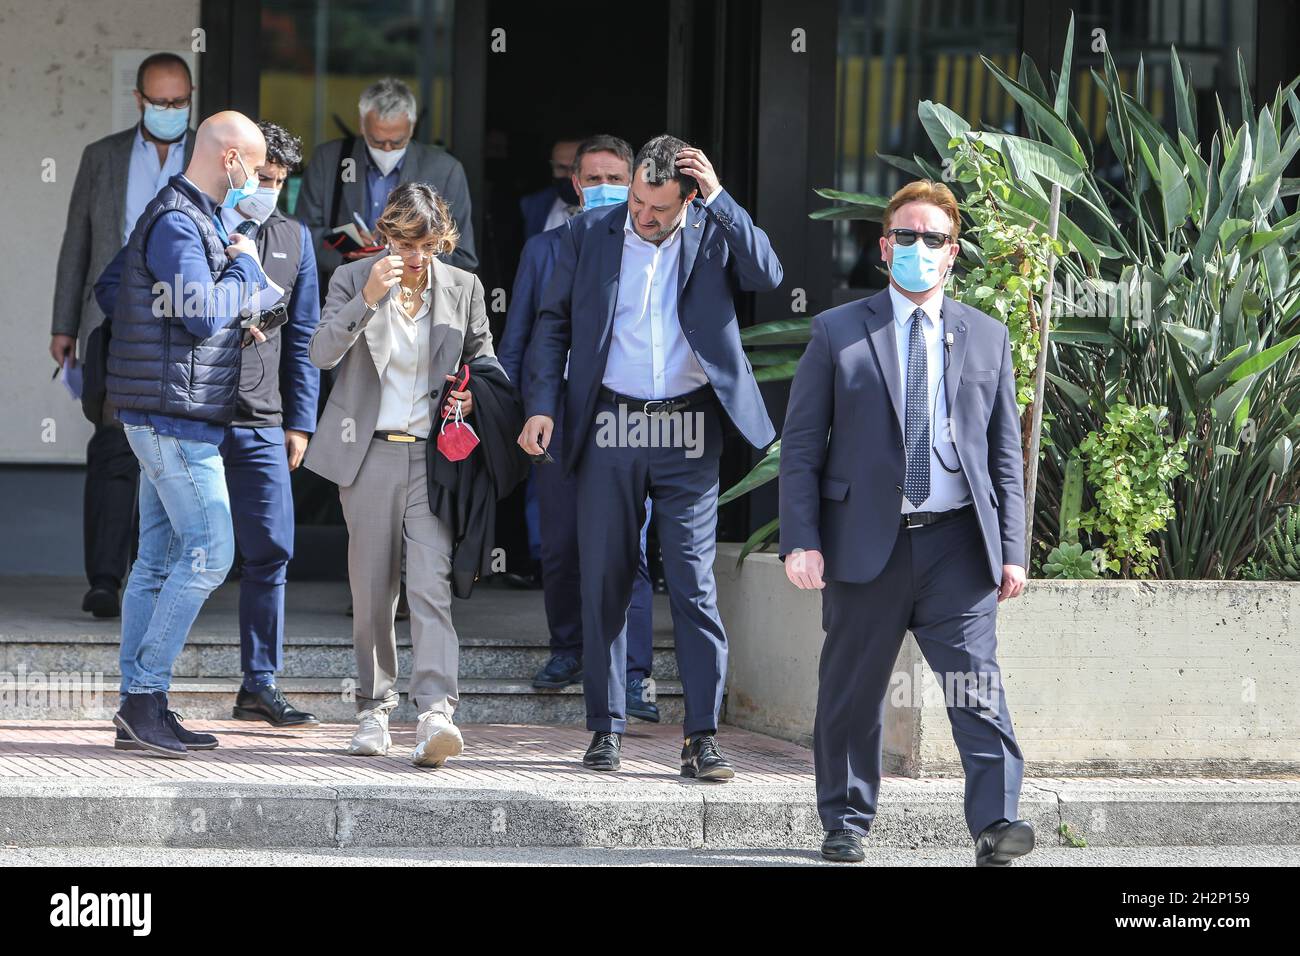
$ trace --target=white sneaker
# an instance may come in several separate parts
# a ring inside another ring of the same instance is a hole
[[[388,727],[388,710],[368,709],[358,713],[358,727],[348,747],[348,753],[355,755],[372,756],[386,755],[391,745],[391,738]]]
[[[417,744],[411,758],[414,765],[426,767],[440,767],[448,758],[460,755],[463,751],[463,737],[448,715],[441,712],[428,711],[420,716],[417,731]]]

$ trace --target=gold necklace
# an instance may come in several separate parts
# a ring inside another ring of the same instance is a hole
[[[420,278],[414,287],[408,287],[404,284],[400,285],[403,309],[410,316],[414,316],[414,302],[416,294],[422,291],[427,279],[427,271],[421,273]]]

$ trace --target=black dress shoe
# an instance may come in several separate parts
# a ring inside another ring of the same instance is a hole
[[[864,854],[861,836],[854,831],[846,829],[838,829],[826,832],[821,851],[822,857],[828,861],[853,863],[860,862],[864,859]]]
[[[620,769],[621,763],[621,734],[613,732],[595,732],[583,760],[583,765],[589,769],[601,771],[616,771]]]
[[[120,605],[117,589],[101,585],[91,587],[83,597],[82,610],[90,613],[97,618],[115,618],[120,617]]]
[[[988,826],[980,834],[975,843],[976,866],[1003,867],[1009,865],[1013,859],[1027,854],[1034,848],[1035,842],[1034,832],[1031,824],[1023,820],[1010,821],[1002,820]]]
[[[711,734],[699,734],[685,740],[681,755],[681,776],[708,781],[726,781],[734,777],[734,769],[721,753],[717,745],[715,736]]]
[[[291,706],[277,685],[261,686],[255,691],[249,691],[241,686],[232,713],[234,719],[254,721],[261,720],[277,727],[287,727],[319,724],[315,715],[298,710]]]
[[[167,718],[167,702],[165,693],[159,691],[148,694],[128,694],[125,701],[113,718],[113,723],[144,752],[150,755],[171,758],[185,758],[188,754],[187,748],[176,737]]]
[[[566,655],[553,655],[542,669],[533,676],[532,684],[535,688],[550,689],[560,689],[582,680],[582,664],[580,660]]]
[[[647,699],[646,684],[642,679],[628,680],[626,691],[626,708],[628,716],[637,718],[644,721],[655,723],[660,722],[660,714],[654,699]]]
[[[168,723],[177,739],[189,750],[209,750],[217,748],[219,743],[214,735],[192,732],[182,726],[181,722],[183,718],[176,711],[168,710],[166,716]],[[143,748],[130,738],[124,730],[118,727],[114,746],[117,750],[139,750]]]

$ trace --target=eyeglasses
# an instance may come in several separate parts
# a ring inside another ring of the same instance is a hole
[[[922,239],[927,247],[931,249],[939,249],[952,241],[951,236],[945,233],[928,231],[923,232],[902,228],[889,229],[886,235],[892,238],[897,245],[906,246],[913,246],[918,238]]]
[[[140,96],[148,103],[158,108],[170,108],[175,109],[184,108],[189,107],[193,94],[169,100],[165,99],[154,99],[149,97],[140,91]]]
[[[418,247],[398,242],[390,242],[389,247],[393,253],[403,258],[407,258],[417,254],[423,259],[433,259],[440,251],[442,243],[427,243]]]

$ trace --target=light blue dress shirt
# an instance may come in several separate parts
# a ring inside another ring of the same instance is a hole
[[[160,163],[155,144],[145,139],[138,125],[131,149],[125,198],[124,219],[122,226],[123,244],[127,242],[136,222],[146,206],[173,175],[183,172],[185,147],[189,131],[176,142],[168,145],[166,160]]]
[[[393,189],[400,183],[401,172],[405,161],[405,155],[386,176],[381,172],[371,159],[367,147],[366,154],[366,207],[363,217],[368,228],[372,233]]]
[[[942,316],[943,293],[941,289],[920,305],[925,317],[922,328],[926,348],[928,380],[927,389],[927,406],[930,410],[930,431],[932,450],[930,454],[930,495],[918,508],[903,495],[901,513],[917,511],[933,512],[951,510],[971,503],[969,487],[953,443],[952,426],[949,419],[946,386],[942,384],[945,363]],[[900,376],[900,395],[907,396],[908,349],[914,310],[919,307],[890,284],[889,291],[895,321],[894,329]],[[950,468],[959,468],[956,474],[949,473],[939,462],[936,452]]]

